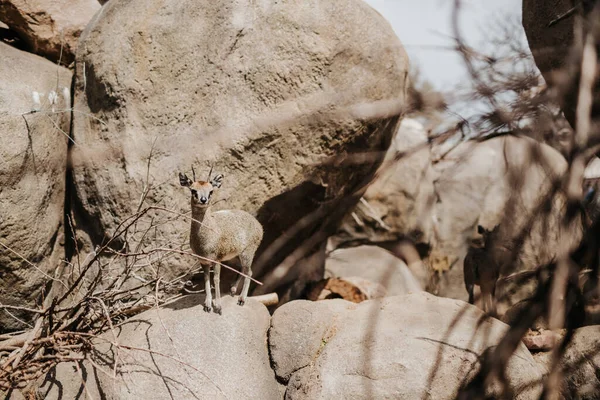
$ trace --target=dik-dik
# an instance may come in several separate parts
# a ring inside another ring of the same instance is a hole
[[[190,236],[190,245],[193,252],[199,256],[215,262],[202,260],[206,296],[203,310],[210,313],[212,305],[216,313],[221,314],[220,275],[221,265],[218,263],[238,257],[242,266],[242,273],[246,275],[238,304],[243,306],[248,294],[252,273],[251,266],[256,252],[262,240],[263,234],[263,229],[260,223],[250,214],[241,210],[225,210],[212,212],[210,206],[214,189],[220,188],[223,180],[222,173],[211,178],[212,168],[207,181],[196,181],[194,172],[194,181],[190,180],[185,174],[179,173],[180,185],[189,188],[191,195],[191,202],[192,218]],[[214,264],[214,276],[215,298],[213,303],[210,282],[210,264]],[[240,275],[230,291],[234,297],[243,276]]]
[[[484,311],[494,315],[496,311],[495,302],[495,297],[496,285],[499,278],[502,263],[508,254],[508,250],[494,244],[494,235],[497,233],[499,225],[490,231],[478,224],[477,231],[481,237],[472,240],[463,264],[464,272],[464,283],[469,296],[469,303],[474,305],[474,285],[480,286]]]

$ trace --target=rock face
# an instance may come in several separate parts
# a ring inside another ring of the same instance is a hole
[[[70,107],[69,89],[72,77],[69,71],[35,55],[27,54],[0,42],[0,75],[6,79],[0,79],[0,132],[3,144],[0,149],[0,247],[0,303],[32,307],[39,296],[44,282],[58,266],[58,258],[51,255],[61,236],[67,155],[67,133],[69,129],[70,113],[60,111]],[[23,325],[3,311],[0,315],[0,331],[22,328]],[[15,316],[28,320],[26,315],[17,311]],[[34,109],[40,112],[23,116]],[[55,104],[51,104],[48,97],[55,98]],[[33,100],[36,95],[39,102]]]
[[[372,240],[387,239],[390,235],[389,231],[407,236],[418,242],[429,243],[432,238],[432,225],[430,216],[435,199],[434,192],[435,173],[432,166],[430,148],[426,131],[421,123],[414,119],[404,117],[374,181],[365,192],[364,199],[367,203],[359,203],[354,212],[363,225],[358,225],[356,219],[349,215],[345,219],[340,236],[367,237]]]
[[[79,225],[97,244],[140,205],[160,205],[179,212],[189,212],[189,195],[178,186],[177,171],[188,172],[194,163],[202,180],[208,172],[208,162],[226,176],[217,198],[227,200],[214,208],[239,208],[257,214],[266,231],[259,254],[304,216],[314,216],[307,225],[290,234],[292,239],[256,267],[253,275],[260,280],[271,267],[281,262],[307,238],[312,238],[304,254],[297,258],[296,265],[316,254],[317,263],[298,267],[293,286],[300,291],[305,281],[323,277],[323,240],[313,240],[315,231],[332,231],[357,198],[340,203],[349,193],[360,191],[381,160],[357,167],[343,168],[338,164],[319,165],[324,157],[355,152],[386,150],[399,122],[399,107],[375,115],[356,105],[382,100],[398,106],[404,103],[408,62],[404,50],[390,27],[380,15],[360,0],[259,3],[218,1],[202,4],[191,0],[172,2],[134,0],[107,2],[83,34],[78,54],[75,106],[82,111],[74,117],[75,140],[81,145],[73,147],[74,175]],[[185,246],[190,223],[183,218],[156,227],[157,236]],[[171,259],[169,267],[188,266],[189,260]],[[266,291],[280,288],[280,278],[262,288]]]
[[[66,66],[74,60],[79,36],[92,17],[101,7],[97,0],[0,0],[0,20],[8,25],[11,30],[17,33],[27,46],[27,50],[54,61],[61,59]]]
[[[382,285],[386,290],[388,296],[402,295],[411,292],[417,292],[423,290],[421,285],[413,275],[411,271],[406,264],[385,250],[375,246],[360,246],[355,248],[339,249],[332,252],[328,257],[326,261],[326,275],[334,277],[352,277],[357,276]]]
[[[600,336],[600,326],[588,326],[577,329],[561,361],[561,367],[567,372],[562,387],[562,394],[564,399],[570,399],[593,400],[600,398],[600,357],[598,343],[598,339]],[[546,369],[551,367],[552,359],[550,351],[534,354],[534,358]]]
[[[223,299],[223,316],[202,311],[203,298],[195,296],[186,298],[158,310],[150,310],[135,317],[116,328],[118,334],[116,340],[110,331],[102,335],[93,354],[97,366],[83,361],[82,370],[87,390],[93,398],[123,399],[127,398],[160,399],[168,398],[185,399],[209,398],[220,399],[242,398],[247,399],[270,399],[281,398],[280,389],[269,363],[267,344],[267,334],[270,318],[268,311],[262,304],[249,300],[244,307],[237,306],[235,299],[229,296]],[[73,399],[83,392],[82,380],[72,363],[61,363],[48,377],[40,389],[43,399]],[[115,359],[118,363],[116,380],[99,370],[113,371]],[[116,341],[122,346],[129,346],[138,350],[121,348],[117,350],[111,343]]]
[[[416,236],[416,240],[428,242],[431,236],[431,225],[429,216],[434,202],[434,172],[431,162],[431,154],[427,134],[422,124],[413,119],[404,119],[401,124],[386,155],[384,163],[380,169],[380,175],[367,190],[364,197],[382,216],[383,221],[395,231],[408,235]],[[398,161],[394,161],[394,157],[401,157]]]
[[[481,224],[489,230],[502,221],[504,215],[511,215],[505,225],[512,229],[520,227],[529,216],[549,184],[548,176],[555,176],[565,171],[567,163],[560,153],[551,147],[525,137],[507,136],[487,140],[480,143],[472,141],[460,144],[432,166],[431,161],[441,149],[430,150],[428,145],[398,164],[398,169],[390,170],[390,176],[384,179],[386,172],[375,181],[364,196],[371,208],[357,207],[356,214],[360,218],[373,213],[393,231],[400,232],[418,242],[427,242],[432,248],[426,261],[439,280],[429,282],[425,274],[414,271],[422,285],[442,296],[466,300],[468,296],[464,286],[462,265],[469,241],[476,231],[476,225]],[[552,224],[551,230],[558,231],[557,226],[560,205],[555,205],[551,219],[534,225],[520,258],[523,262],[517,268],[528,268],[540,263],[548,262],[554,254],[560,235],[548,239],[538,233]],[[388,152],[387,158],[398,151],[407,150],[423,144],[427,139],[425,132],[417,130],[418,124],[411,120],[405,125],[405,119],[393,145]],[[343,243],[343,236],[357,237],[382,235],[379,239],[385,239],[389,233],[385,229],[369,230],[377,221],[360,228],[352,217],[345,217],[344,228],[334,239]],[[390,218],[388,211],[395,205],[401,212]],[[569,239],[576,241],[578,235],[572,234]],[[519,301],[523,296],[514,297],[514,302]],[[506,233],[511,237],[515,235],[515,231]],[[388,193],[387,198],[379,193]]]
[[[600,399],[600,356],[598,344],[598,340],[600,337],[600,325],[579,328],[576,332],[567,350],[563,360],[565,366],[574,370],[567,378],[565,392],[570,393],[573,398],[582,399]]]
[[[504,214],[511,217],[503,224],[507,227],[515,229],[521,226],[549,187],[550,177],[560,175],[566,168],[566,162],[559,152],[548,146],[527,138],[507,136],[488,140],[481,143],[467,142],[458,146],[447,155],[444,160],[436,165],[439,176],[436,185],[438,200],[434,209],[434,215],[437,235],[434,249],[437,254],[446,254],[448,258],[457,257],[445,277],[447,281],[441,284],[439,295],[463,299],[467,298],[463,283],[462,260],[466,254],[468,240],[475,232],[478,223],[490,230],[503,220]],[[525,246],[521,257],[529,266],[551,257],[556,248],[551,243],[556,244],[560,236],[554,238],[536,235],[545,223],[556,224],[558,220],[554,217],[535,224]],[[557,226],[553,226],[551,231],[556,231]],[[577,240],[574,234],[571,239]],[[535,153],[537,160],[532,157]]]
[[[573,6],[587,3],[594,4],[594,2],[573,2],[569,0],[555,0],[551,1],[539,0],[524,0],[522,4],[522,22],[533,57],[538,68],[549,85],[553,86],[557,81],[555,73],[568,64],[569,52],[574,43],[576,17],[572,15],[548,27],[549,23],[572,8]],[[571,126],[575,127],[575,115],[577,100],[577,94],[579,85],[576,83],[571,86],[571,90],[567,93],[563,107],[564,114]],[[596,108],[600,101],[600,94],[597,86],[594,91],[594,108],[593,117],[597,118]]]
[[[278,377],[288,383],[285,399],[347,398],[359,399],[378,398],[417,398],[454,399],[462,380],[473,372],[471,367],[476,367],[478,357],[487,348],[496,344],[508,327],[497,320],[487,320],[477,329],[483,314],[477,309],[460,301],[436,297],[424,292],[392,297],[355,304],[341,300],[327,300],[318,302],[296,301],[280,307],[273,315],[270,332],[270,341],[272,364]],[[509,363],[508,374],[511,385],[516,387],[541,379],[541,371],[525,347],[521,344]],[[530,389],[518,392],[517,399],[537,398],[541,388],[534,384]],[[461,311],[465,311],[454,328],[449,327]],[[441,355],[441,362],[435,361]]]
[[[564,67],[567,56],[574,37],[573,27],[574,17],[567,18],[549,27],[548,24],[573,7],[573,3],[569,0],[555,0],[550,2],[541,0],[524,0],[522,4],[522,22],[529,44],[530,49],[534,57],[536,64],[546,80],[550,80],[552,72]]]

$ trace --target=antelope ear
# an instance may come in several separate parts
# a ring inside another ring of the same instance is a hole
[[[223,176],[222,174],[219,174],[212,178],[210,182],[212,186],[216,188],[220,188],[222,184]]]
[[[192,182],[185,174],[179,173],[179,181],[181,186],[188,187],[192,184]]]

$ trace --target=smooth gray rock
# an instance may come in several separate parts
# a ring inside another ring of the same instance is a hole
[[[35,308],[43,286],[59,265],[59,257],[63,255],[60,246],[63,241],[62,229],[65,192],[65,170],[67,162],[67,137],[70,121],[70,98],[71,74],[67,69],[60,67],[41,57],[18,50],[0,42],[0,135],[2,142],[0,149],[0,245],[0,303]],[[5,311],[0,311],[0,331],[24,328],[26,325],[13,318]],[[12,310],[16,317],[26,321],[31,321],[31,315]],[[55,104],[50,104],[48,97],[52,91],[56,94]],[[38,113],[25,115],[35,109]],[[39,102],[34,101],[36,91]]]
[[[235,298],[227,296],[223,301],[223,315],[204,312],[202,308],[203,296],[190,296],[159,309],[149,310],[118,326],[116,340],[111,331],[105,332],[97,341],[92,357],[104,373],[86,360],[81,366],[87,389],[96,398],[119,399],[163,399],[167,398],[184,399],[212,398],[217,399],[275,399],[281,397],[279,385],[270,366],[267,343],[267,334],[270,318],[268,311],[262,304],[249,299],[244,307],[237,306]],[[81,377],[72,363],[62,363],[48,375],[39,393],[49,399],[73,399],[86,396]],[[110,343],[114,342],[142,350],[117,348]],[[117,361],[117,378],[111,378],[115,360]]]
[[[387,398],[413,399],[422,398],[426,394],[432,399],[453,399],[463,379],[471,375],[478,366],[478,358],[484,350],[497,343],[509,327],[498,320],[483,320],[483,313],[478,309],[461,301],[437,297],[424,292],[373,300],[357,304],[339,300],[326,300],[317,302],[295,301],[280,307],[273,315],[270,332],[270,341],[272,364],[278,377],[288,383],[285,399],[324,399],[335,398],[358,399]],[[514,387],[538,381],[543,374],[525,346],[521,344],[509,362],[508,377]],[[517,399],[537,399],[542,388],[535,384],[528,389],[518,392]]]

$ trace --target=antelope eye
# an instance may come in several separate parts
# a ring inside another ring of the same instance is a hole
[[[194,195],[198,194],[197,193],[197,191],[193,189],[192,188],[191,193]]]
[[[209,195],[210,197],[212,195],[213,191],[214,190],[210,190]]]

